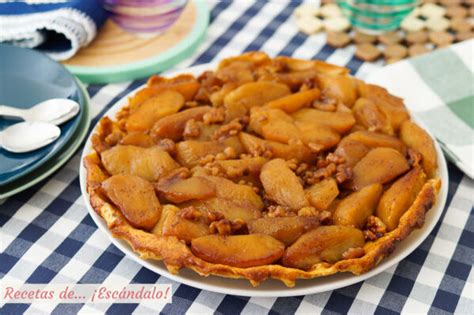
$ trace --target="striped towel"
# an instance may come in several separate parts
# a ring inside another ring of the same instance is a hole
[[[449,159],[471,178],[474,179],[474,39],[437,50],[432,53],[398,62],[374,72],[368,77],[368,81],[385,87],[393,94],[404,98],[406,105],[417,119],[421,121],[437,139]]]

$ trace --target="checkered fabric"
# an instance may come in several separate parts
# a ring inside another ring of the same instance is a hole
[[[439,49],[431,53],[398,62],[385,67],[379,71],[372,72],[369,76],[369,82],[375,82],[383,86],[396,95],[400,94],[404,96],[405,103],[416,116],[423,122],[436,138],[441,145],[448,158],[473,180],[474,178],[474,61],[473,55],[474,51],[474,38],[450,46],[444,49]],[[411,77],[408,82],[401,80],[392,80],[400,77]]]
[[[173,302],[160,309],[149,309],[140,304],[95,305],[71,304],[48,305],[6,304],[0,309],[0,314],[41,313],[65,314],[92,313],[126,314],[130,313],[201,314],[215,313],[220,314],[283,314],[352,313],[356,314],[423,313],[442,314],[447,313],[472,314],[474,309],[474,282],[472,268],[474,257],[474,182],[465,176],[453,165],[449,165],[449,196],[442,217],[434,230],[418,249],[397,265],[372,278],[345,288],[319,294],[286,298],[255,298],[231,296],[204,291],[174,282],[150,271],[124,256],[94,224],[86,209],[80,192],[78,172],[81,151],[50,178],[27,190],[6,200],[0,207],[1,242],[0,247],[0,278],[32,283],[67,282],[100,283],[117,279],[138,283],[173,283]],[[205,63],[251,50],[261,50],[273,55],[290,55],[301,58],[320,59],[349,67],[354,75],[364,78],[373,70],[379,68],[381,64],[366,64],[353,57],[354,47],[335,50],[325,44],[323,35],[308,37],[297,31],[291,16],[293,9],[300,4],[296,1],[275,1],[269,2],[240,0],[211,3],[211,23],[205,40],[193,57],[181,63],[179,67]],[[93,125],[108,108],[131,90],[144,83],[146,79],[119,84],[87,86],[92,102]]]

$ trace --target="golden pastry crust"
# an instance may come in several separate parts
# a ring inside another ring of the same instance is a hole
[[[340,272],[349,272],[359,275],[372,269],[395,249],[397,243],[403,240],[415,229],[423,226],[426,212],[434,205],[442,182],[437,178],[430,178],[423,185],[409,207],[400,218],[398,226],[391,231],[379,233],[372,241],[369,237],[363,248],[363,252],[357,249],[336,262],[332,263],[321,261],[306,270],[288,267],[278,263],[243,268],[206,261],[196,256],[186,242],[174,236],[160,236],[147,231],[135,228],[128,222],[118,207],[111,203],[101,187],[102,182],[111,176],[101,160],[100,153],[118,144],[127,132],[124,126],[123,119],[129,114],[126,106],[118,115],[119,121],[115,122],[107,118],[102,120],[92,139],[94,151],[83,160],[87,173],[87,189],[92,207],[106,222],[113,236],[127,241],[133,249],[142,259],[162,260],[170,272],[176,274],[182,268],[190,268],[202,276],[215,275],[230,278],[246,278],[255,286],[266,279],[271,278],[280,280],[289,287],[293,287],[297,279],[307,279],[330,275]],[[292,67],[299,68],[298,72],[307,71],[305,61],[288,62],[287,57],[280,57],[273,66],[286,62]],[[329,73],[335,73],[339,75],[346,75],[340,68],[318,62],[316,66]],[[328,169],[333,169],[322,162],[314,162],[324,166],[325,174],[322,178],[336,175],[336,159],[331,157],[334,161],[334,170],[328,173]],[[189,77],[185,77],[180,83],[181,92],[190,100],[190,92],[186,88],[186,80],[191,81]],[[252,62],[261,64],[270,62],[260,53],[254,53]],[[338,95],[345,92],[334,88],[330,88],[322,93]],[[173,152],[174,148],[169,142],[163,148],[169,152]],[[309,210],[297,212],[300,214],[309,213],[315,209],[309,206]],[[209,91],[198,93],[202,97],[208,97]],[[153,142],[146,135],[140,141],[146,138],[145,144]],[[150,79],[148,89],[158,79]],[[369,94],[370,87],[364,86],[364,93]],[[380,220],[369,220],[375,227]],[[300,165],[293,168],[297,175],[299,171]],[[196,89],[194,82],[188,82],[190,87]],[[331,212],[329,208],[321,218]],[[399,109],[387,108],[387,112]],[[155,140],[152,145],[161,145]],[[281,80],[288,80],[289,74]],[[385,96],[376,94],[379,99]],[[340,96],[349,99],[353,96]],[[412,167],[418,167],[418,161]],[[385,182],[394,182],[392,178]],[[295,82],[291,81],[290,86]]]

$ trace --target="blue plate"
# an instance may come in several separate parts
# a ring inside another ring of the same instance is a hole
[[[63,66],[41,53],[31,50],[8,45],[0,45],[0,103],[20,108],[29,108],[42,101],[53,98],[68,98],[74,100],[80,104],[80,111],[78,115],[60,126],[62,135],[53,143],[40,149],[26,153],[10,153],[0,148],[0,185],[4,185],[21,177],[41,166],[66,144],[78,127],[84,112],[85,100],[75,79]],[[0,131],[17,122],[0,117]]]

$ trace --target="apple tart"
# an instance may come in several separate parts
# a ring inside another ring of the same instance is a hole
[[[424,224],[425,213],[434,205],[441,183],[437,175],[437,157],[433,141],[426,131],[413,122],[401,99],[388,93],[384,88],[365,83],[351,76],[348,69],[316,60],[300,60],[282,56],[273,59],[261,52],[251,52],[221,61],[215,70],[207,71],[196,77],[184,74],[171,78],[152,76],[144,87],[133,95],[114,118],[103,117],[92,135],[93,152],[83,160],[87,171],[87,188],[93,208],[106,222],[113,236],[126,240],[143,259],[162,260],[170,272],[176,273],[182,268],[189,268],[204,276],[215,275],[231,278],[247,278],[254,286],[268,278],[279,279],[291,288],[297,279],[308,279],[340,272],[363,273],[373,268],[416,228]]]

